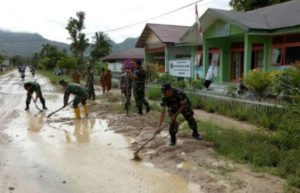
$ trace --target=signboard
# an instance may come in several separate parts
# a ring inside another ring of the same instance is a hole
[[[169,71],[170,75],[177,77],[181,77],[190,78],[191,76],[191,61],[189,60],[170,60],[169,63]]]

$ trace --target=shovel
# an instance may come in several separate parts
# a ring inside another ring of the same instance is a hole
[[[51,113],[46,117],[49,118],[54,114],[65,108],[67,106],[64,106]],[[73,100],[71,101],[66,105],[72,104],[71,103],[75,100]]]
[[[139,157],[138,153],[151,141],[160,133],[157,133],[157,129],[152,136],[152,137],[148,139],[145,143],[134,152],[134,157],[131,159],[136,161],[140,161],[143,160]],[[163,130],[167,125],[167,124],[161,129]]]
[[[35,107],[41,112],[43,112],[43,110],[39,108],[37,104],[36,105],[36,101],[34,101]]]

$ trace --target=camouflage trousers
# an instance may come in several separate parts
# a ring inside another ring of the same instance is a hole
[[[145,89],[143,88],[134,88],[134,96],[138,113],[142,114],[143,109],[143,105],[147,106],[146,107],[146,109],[149,109],[150,107],[148,102],[145,98]]]
[[[197,123],[194,117],[193,116],[194,113],[193,112],[191,109],[187,109],[181,113],[187,122],[190,128],[193,132],[193,136],[197,136],[199,135],[197,125]],[[178,126],[179,126],[177,121],[173,121],[175,122],[170,123],[169,128],[169,132],[170,136],[175,138],[176,135],[178,131]],[[169,112],[169,115],[170,117],[176,113]]]
[[[87,97],[87,94],[85,95],[76,95],[73,102],[73,108],[77,108],[80,102],[83,106],[84,105],[86,104]]]
[[[43,106],[44,108],[45,106],[45,100],[43,96],[41,91],[36,91],[37,99],[38,97],[40,101]],[[26,106],[29,106],[31,101],[32,95],[34,93],[28,92],[27,95],[26,102]]]
[[[89,89],[88,87],[88,99],[96,100],[95,99],[95,92],[94,87],[90,87]]]

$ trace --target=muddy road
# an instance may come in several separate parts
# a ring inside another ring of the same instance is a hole
[[[71,107],[66,108],[48,119],[46,115],[62,106],[62,94],[60,90],[51,86],[48,80],[39,76],[33,77],[27,72],[25,81],[35,80],[42,85],[42,90],[48,108],[46,112],[40,113],[31,102],[29,112],[24,111],[25,106],[26,92],[23,88],[23,83],[17,71],[14,71],[0,77],[0,102],[1,108],[0,125],[0,193],[6,193],[10,192],[23,193],[136,193],[195,193],[202,192],[199,185],[192,183],[177,175],[165,172],[148,163],[131,161],[133,154],[129,147],[129,140],[109,129],[107,120],[95,118],[73,120],[73,111]],[[41,108],[41,104],[38,100],[37,105]]]
[[[119,106],[123,98],[118,90],[105,94],[95,101],[88,101],[90,113],[89,118],[74,120],[73,108],[69,106],[51,117],[47,118],[49,114],[62,106],[63,96],[61,89],[51,86],[48,80],[40,76],[34,77],[27,73],[26,80],[36,81],[42,85],[42,90],[48,110],[40,113],[32,102],[29,111],[24,111],[26,95],[22,82],[17,71],[0,76],[0,102],[1,108],[0,125],[0,193],[112,193],[246,193],[282,193],[284,189],[284,180],[268,174],[254,172],[246,165],[239,164],[215,154],[213,149],[214,144],[205,140],[197,141],[192,138],[190,130],[181,129],[185,122],[179,127],[178,144],[174,148],[168,145],[169,136],[167,129],[163,131],[140,152],[141,162],[132,161],[134,151],[153,135],[159,119],[159,112],[153,110],[148,115],[140,116],[132,112],[128,116],[114,108]],[[201,122],[204,118],[214,120],[217,115],[196,112],[195,116],[200,122],[199,128],[201,132]],[[217,117],[217,121],[213,122],[218,125],[233,125],[232,120],[225,117]],[[241,128],[239,124],[235,124],[237,129],[247,130],[248,126]],[[41,108],[39,100],[37,104]]]

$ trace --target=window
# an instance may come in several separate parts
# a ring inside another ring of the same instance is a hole
[[[272,64],[275,65],[289,65],[294,63],[298,61],[300,61],[300,55],[299,57],[300,49],[300,34],[290,34],[292,35],[279,36],[275,36],[272,40],[273,44],[272,57]]]
[[[292,64],[296,63],[300,61],[300,46],[298,47],[287,47],[285,51],[285,63],[288,64]]]
[[[282,56],[282,49],[280,48],[273,48],[272,53],[272,64],[275,65],[279,65],[281,64]]]

